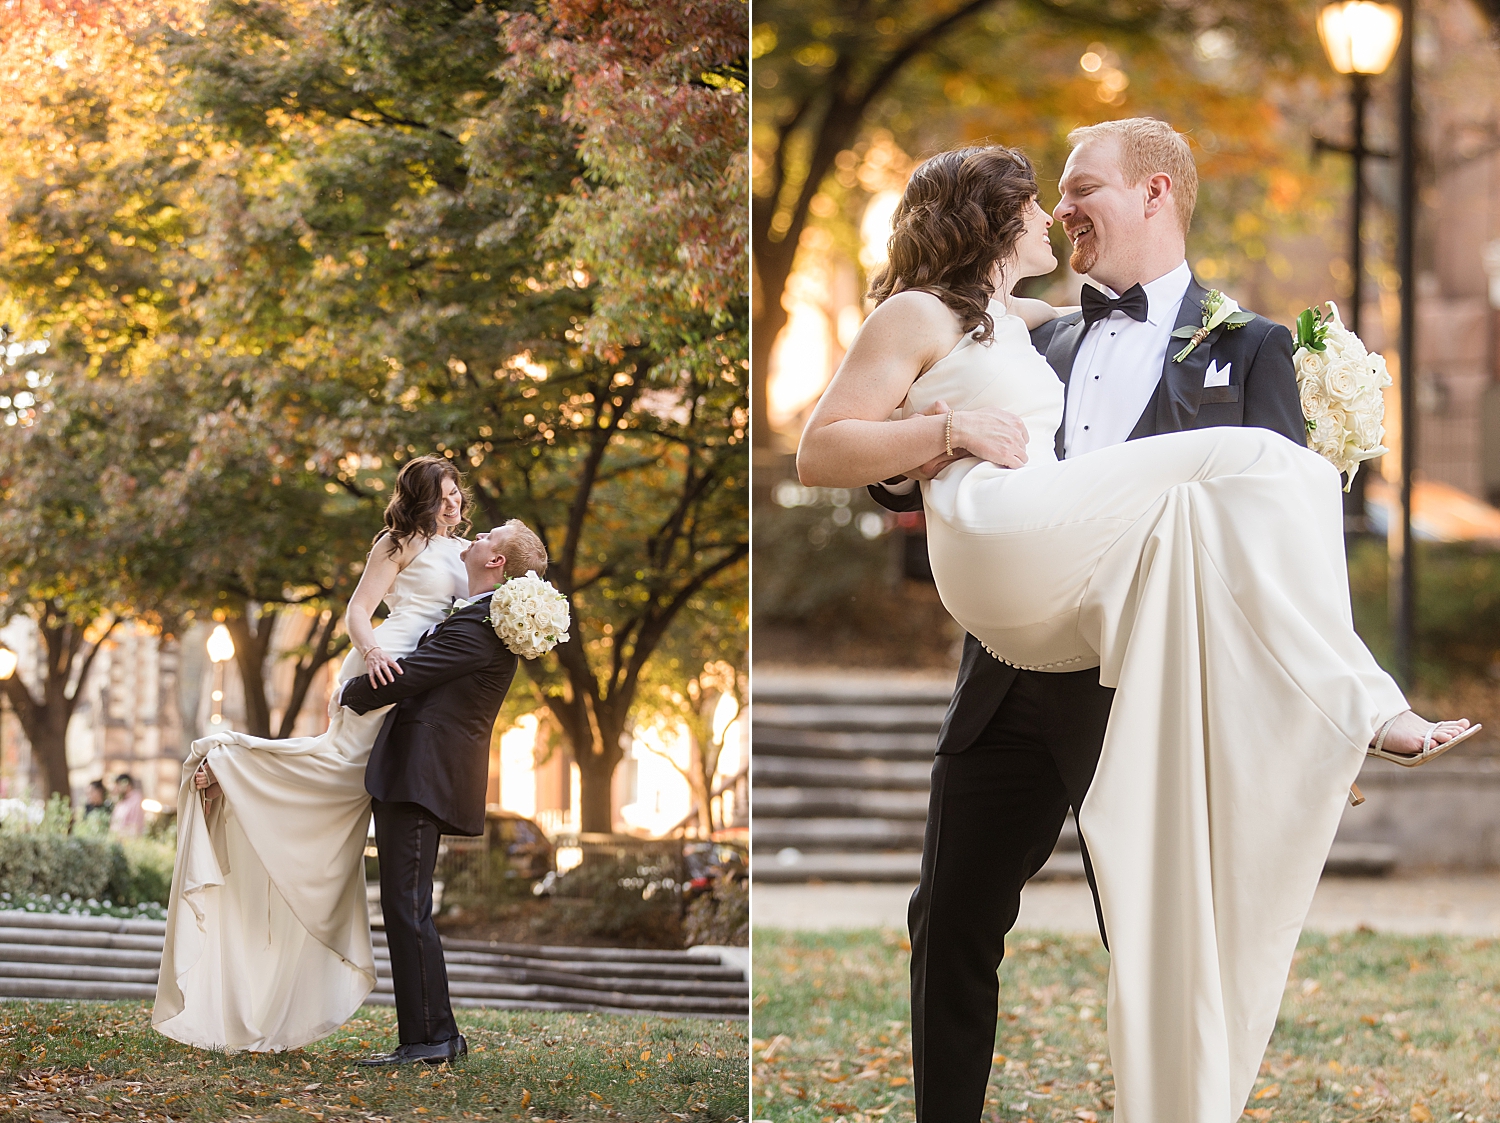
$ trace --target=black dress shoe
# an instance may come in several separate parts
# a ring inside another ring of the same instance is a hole
[[[467,1042],[461,1034],[446,1041],[435,1043],[414,1043],[400,1045],[393,1053],[379,1054],[355,1062],[361,1066],[386,1066],[416,1063],[438,1064],[447,1063],[467,1054]]]

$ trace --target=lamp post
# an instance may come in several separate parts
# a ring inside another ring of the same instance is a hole
[[[223,723],[223,707],[225,670],[224,665],[235,656],[235,644],[226,626],[222,623],[217,625],[209,637],[206,644],[208,655],[214,666],[214,685],[211,695],[213,711],[210,720],[210,725],[216,727]]]
[[[1363,257],[1362,221],[1365,198],[1363,167],[1365,156],[1389,157],[1388,153],[1367,149],[1365,141],[1365,110],[1369,97],[1369,80],[1387,70],[1401,37],[1402,15],[1395,6],[1362,0],[1342,0],[1327,5],[1320,11],[1317,24],[1320,41],[1334,70],[1351,78],[1352,141],[1347,147],[1316,138],[1315,148],[1349,155],[1352,160],[1352,191],[1350,205],[1350,252],[1351,296],[1345,322],[1354,333],[1359,334],[1362,307]],[[1346,528],[1365,530],[1365,475],[1357,476],[1345,501]]]
[[[1401,514],[1400,557],[1392,557],[1397,676],[1408,689],[1414,684],[1415,629],[1414,610],[1415,591],[1411,512],[1413,467],[1416,454],[1416,411],[1415,407],[1416,359],[1416,285],[1414,257],[1416,190],[1415,178],[1414,33],[1414,0],[1401,0],[1402,19],[1408,33],[1401,38],[1399,72],[1400,209],[1397,244],[1397,264],[1401,286],[1400,400],[1401,404]]]
[[[0,683],[12,678],[18,667],[19,658],[17,654],[4,645],[0,643]],[[0,688],[0,763],[4,762],[4,712],[8,703],[5,691]]]

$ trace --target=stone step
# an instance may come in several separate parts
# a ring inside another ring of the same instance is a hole
[[[567,960],[581,962],[634,963],[650,964],[679,964],[685,966],[702,966],[706,957],[705,950],[700,948],[679,950],[581,946],[533,945],[443,938],[444,948],[459,951],[514,955],[529,959]],[[377,947],[387,945],[385,932],[374,932],[371,939]]]
[[[525,1000],[575,1003],[586,1007],[630,1011],[716,1013],[744,1016],[748,1010],[748,995],[734,998],[658,995],[642,995],[619,991],[584,991],[570,987],[450,980],[450,994],[455,998],[493,1000],[497,1005],[506,1000]],[[369,1000],[393,994],[389,980],[381,978]]]
[[[66,947],[153,951],[159,954],[163,945],[164,936],[159,934],[127,934],[95,930],[41,930],[47,931],[46,942],[51,946]],[[0,921],[0,944],[35,942],[37,938],[38,927],[9,926]]]
[[[757,782],[753,790],[754,812],[757,823],[762,816],[774,819],[807,818],[864,818],[925,821],[928,804],[928,791],[866,791],[843,789],[762,787]]]
[[[748,1014],[747,959],[740,949],[699,948],[681,951],[522,945],[456,940],[443,942],[456,1003],[534,1009],[607,1010],[741,1018]],[[145,930],[122,931],[108,918],[44,917],[38,914],[0,913],[0,998],[117,999],[154,997],[165,925],[157,922]],[[372,933],[378,982],[370,1002],[390,1001],[389,955],[384,933]]]
[[[885,703],[947,705],[954,689],[954,679],[950,676],[864,674],[803,672],[792,674],[773,672],[757,672],[754,676],[752,692],[758,706],[763,703],[791,704],[836,702],[841,703]]]
[[[940,705],[862,704],[826,704],[786,705],[757,701],[753,707],[752,722],[757,729],[777,728],[790,729],[903,733],[936,733],[940,727],[947,710],[946,702]]]
[[[765,759],[772,756],[841,759],[871,759],[924,762],[930,767],[937,743],[936,730],[906,733],[860,731],[856,732],[756,725],[752,731],[754,767],[758,769]]]
[[[0,945],[0,958],[9,963],[44,963],[74,965],[80,968],[101,967],[148,969],[155,970],[160,966],[161,950],[154,951],[62,946],[48,943],[29,943],[8,942]]]
[[[773,856],[768,855],[757,863],[755,877],[761,883],[802,883],[816,881],[853,882],[916,882],[920,876],[920,851],[877,853],[843,852],[803,853],[789,847]],[[1397,854],[1394,848],[1376,843],[1334,843],[1323,871],[1328,876],[1384,876],[1396,866]],[[1077,849],[1065,850],[1060,845],[1032,880],[1060,880],[1085,877],[1081,852]]]
[[[755,822],[753,844],[757,856],[773,859],[776,852],[789,847],[804,851],[921,850],[926,821],[855,818],[774,818],[757,815]],[[1070,814],[1065,822],[1056,845],[1058,851],[1079,851],[1079,840],[1076,827]]]
[[[1397,864],[1399,855],[1396,847],[1377,843],[1334,841],[1324,868],[1326,875],[1345,876],[1381,877],[1391,873]]]
[[[50,979],[75,980],[86,973],[89,978],[101,981],[147,984],[154,988],[159,974],[159,967],[143,968],[127,968],[93,965],[82,967],[76,964],[57,964],[41,962],[11,962],[0,958],[0,978],[21,979]]]
[[[115,982],[90,979],[70,980],[46,978],[12,978],[0,977],[0,999],[42,999],[108,1001],[131,999],[154,1000],[156,992],[155,983],[137,983]]]
[[[849,852],[801,853],[783,851],[774,858],[764,859],[756,866],[755,880],[764,883],[793,883],[819,881],[844,882],[895,882],[916,883],[920,874],[921,851],[878,853]],[[1034,880],[1064,880],[1084,877],[1084,871],[1079,852],[1056,851],[1035,876]]]
[[[860,759],[815,759],[762,756],[756,758],[753,765],[756,784],[777,787],[833,787],[927,792],[930,788],[931,761],[895,761]]]
[[[533,968],[500,967],[455,962],[451,956],[445,954],[445,961],[450,980],[457,979],[474,982],[551,985],[587,990],[620,991],[644,995],[685,995],[723,997],[742,997],[746,989],[743,980],[725,981],[690,979],[644,979],[620,976],[578,974],[559,970],[540,970]],[[383,979],[390,974],[390,962],[387,956],[376,954],[375,961],[377,975]]]
[[[78,916],[6,910],[0,910],[0,926],[11,928],[39,928],[54,932],[112,932],[164,936],[166,929],[166,921],[145,919],[121,919],[109,917]]]
[[[804,851],[921,850],[925,827],[924,821],[863,818],[771,818],[757,814],[754,824],[753,845],[758,860],[771,861],[776,852],[786,848],[794,848]],[[758,880],[761,870],[757,864],[755,875]]]

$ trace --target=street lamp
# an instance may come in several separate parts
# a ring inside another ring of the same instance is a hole
[[[208,656],[214,665],[214,688],[211,695],[213,711],[210,721],[210,725],[217,726],[223,722],[222,707],[223,709],[225,664],[235,656],[235,644],[226,626],[222,623],[217,625],[209,637],[206,644]]]
[[[1345,0],[1325,6],[1318,16],[1319,37],[1334,71],[1351,77],[1352,141],[1348,148],[1320,141],[1318,147],[1347,154],[1353,159],[1350,266],[1352,279],[1352,293],[1347,324],[1358,335],[1360,319],[1363,271],[1362,220],[1364,205],[1363,161],[1366,155],[1387,155],[1369,150],[1365,145],[1365,109],[1369,96],[1369,78],[1382,74],[1392,61],[1401,33],[1401,12],[1393,6],[1362,0]]]
[[[17,668],[19,659],[17,653],[0,643],[0,683],[12,678]],[[0,761],[3,761],[4,739],[3,718],[7,700],[4,692],[0,690]]]
[[[1363,165],[1365,156],[1389,156],[1365,147],[1365,109],[1369,96],[1369,79],[1387,70],[1401,37],[1402,18],[1399,8],[1365,0],[1340,0],[1321,9],[1317,23],[1319,36],[1333,70],[1351,77],[1352,139],[1347,148],[1318,138],[1316,148],[1350,155],[1353,164],[1352,179],[1350,252],[1351,296],[1345,320],[1352,331],[1359,334],[1361,323],[1363,267],[1362,219],[1365,199]],[[1346,528],[1365,530],[1365,479],[1357,476],[1345,500]]]

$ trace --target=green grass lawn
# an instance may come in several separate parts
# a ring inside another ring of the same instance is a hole
[[[395,1013],[390,1008],[364,1007],[339,1032],[302,1050],[276,1054],[218,1054],[193,1050],[152,1031],[148,1005],[139,1002],[81,1003],[11,1001],[0,1003],[0,1123],[65,1120],[424,1120],[634,1120],[672,1123],[739,1121],[747,1119],[747,1030],[743,1022],[588,1014],[459,1010],[456,1015],[472,1052],[453,1067],[405,1066],[392,1070],[356,1068],[353,1060],[396,1045]]]
[[[1400,937],[1361,932],[1333,937],[1306,934],[1297,953],[1282,1010],[1247,1113],[1252,1120],[1294,1123],[1475,1123],[1500,1121],[1500,942],[1442,937]],[[754,932],[754,1118],[802,1123],[897,1123],[913,1118],[907,990],[908,947],[897,932],[793,933],[761,929]],[[1001,1010],[985,1118],[1010,1123],[1068,1120],[1096,1123],[1110,1119],[1113,1090],[1103,1018],[1108,958],[1096,939],[1025,934],[1011,941],[1001,973]]]

